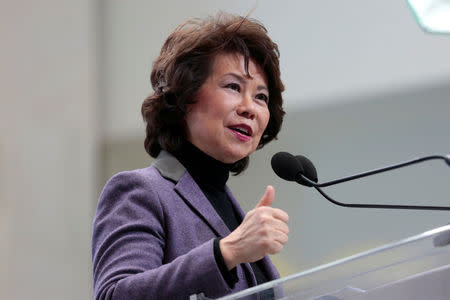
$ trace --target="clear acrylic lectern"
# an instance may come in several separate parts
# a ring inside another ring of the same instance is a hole
[[[412,237],[328,264],[272,281],[219,299],[223,300],[246,299],[260,299],[263,292],[272,289],[275,295],[272,299],[339,300],[381,299],[436,300],[450,300],[450,224],[423,233]],[[192,295],[189,299],[210,299],[200,295]]]

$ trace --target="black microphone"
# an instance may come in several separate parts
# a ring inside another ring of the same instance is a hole
[[[395,209],[433,210],[450,210],[450,207],[440,206],[423,206],[401,205],[360,204],[344,203],[336,201],[326,194],[321,188],[364,177],[414,164],[430,160],[441,159],[445,161],[450,167],[450,155],[434,155],[417,158],[412,160],[362,173],[323,183],[318,183],[317,172],[312,162],[305,157],[300,155],[296,156],[286,152],[278,152],[271,158],[271,164],[274,171],[277,175],[283,179],[290,181],[295,181],[300,184],[311,187],[313,187],[329,201],[337,205],[345,207],[372,208]]]
[[[287,152],[278,152],[272,157],[271,162],[272,167],[274,171],[277,175],[283,179],[290,181],[295,181],[302,185],[309,186],[313,186],[311,183],[301,177],[301,175],[305,175],[308,179],[314,181],[315,183],[318,181],[317,174],[316,170],[313,164],[310,160],[303,156],[299,155],[295,157],[291,154]]]

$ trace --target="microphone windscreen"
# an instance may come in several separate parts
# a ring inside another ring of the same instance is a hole
[[[318,182],[318,178],[316,169],[312,162],[307,158],[306,157],[301,155],[299,155],[295,156],[296,159],[302,167],[302,175],[303,175],[308,178],[308,179],[317,183]],[[299,183],[307,186],[311,186],[312,185],[305,181],[300,178],[301,179],[297,182]]]
[[[290,181],[296,181],[298,174],[303,172],[302,166],[298,160],[291,154],[286,152],[278,152],[273,156],[271,160],[271,164],[272,168],[277,175],[283,179]]]

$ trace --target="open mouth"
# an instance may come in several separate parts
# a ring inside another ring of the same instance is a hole
[[[230,129],[238,132],[247,136],[251,136],[251,135],[248,129],[247,128],[239,127],[229,127]]]
[[[247,136],[251,136],[252,135],[252,131],[250,127],[241,125],[236,125],[238,126],[233,126],[227,127],[239,133]]]

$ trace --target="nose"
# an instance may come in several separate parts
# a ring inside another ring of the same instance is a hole
[[[253,100],[251,96],[249,95],[244,95],[241,102],[238,107],[237,109],[237,113],[238,115],[248,119],[253,120],[256,116],[256,111],[254,105],[255,105]]]

